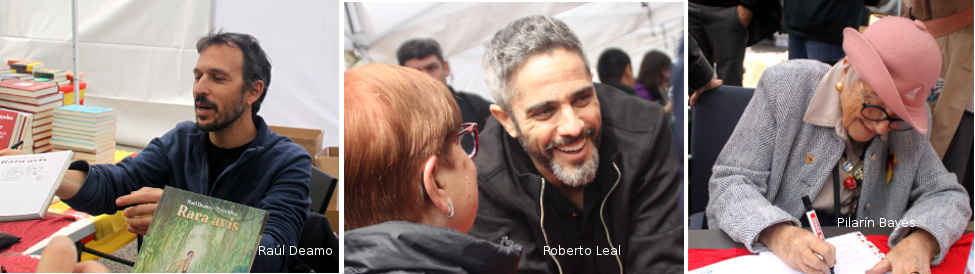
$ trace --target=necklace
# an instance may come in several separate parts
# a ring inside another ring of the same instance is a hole
[[[844,187],[849,190],[855,190],[862,184],[863,180],[863,165],[858,165],[858,163],[850,160],[848,157],[844,156],[842,168],[846,176],[842,183]]]

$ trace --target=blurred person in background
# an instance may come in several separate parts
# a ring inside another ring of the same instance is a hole
[[[641,62],[640,69],[634,88],[636,95],[664,106],[665,112],[670,112],[671,108],[671,104],[667,97],[670,85],[672,66],[670,58],[665,54],[657,50],[653,50],[645,54]]]
[[[406,41],[401,45],[397,51],[397,58],[400,65],[410,67],[421,71],[441,82],[449,89],[455,100],[461,112],[463,122],[473,122],[478,124],[478,129],[482,130],[486,120],[490,115],[489,107],[490,103],[480,96],[472,93],[458,91],[448,84],[447,79],[451,74],[450,65],[444,58],[440,44],[435,40],[428,38],[419,38]]]

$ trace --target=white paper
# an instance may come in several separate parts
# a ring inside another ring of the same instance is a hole
[[[859,232],[853,232],[833,237],[825,240],[836,248],[836,258],[837,262],[834,268],[835,274],[862,273],[870,269],[882,260],[885,256]],[[748,273],[791,273],[802,274],[799,271],[792,269],[774,254],[770,252],[762,252],[756,255],[740,256],[703,267],[690,272],[694,274]]]
[[[0,157],[0,186],[3,190],[0,194],[0,221],[5,221],[41,218],[46,212],[52,198],[73,156],[73,151],[61,151],[40,154]]]

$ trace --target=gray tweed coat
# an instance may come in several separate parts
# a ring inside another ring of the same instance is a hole
[[[768,249],[756,239],[763,229],[780,222],[800,223],[798,219],[804,213],[801,196],[817,197],[844,150],[845,143],[832,128],[803,123],[803,116],[819,82],[829,68],[825,64],[807,60],[794,60],[771,67],[765,71],[751,100],[734,131],[715,163],[709,185],[710,198],[707,210],[708,223],[724,231],[734,240],[743,243],[752,253]],[[940,263],[951,244],[961,236],[972,213],[966,194],[954,175],[946,170],[925,136],[912,130],[888,133],[887,139],[874,138],[867,147],[864,166],[864,179],[856,215],[861,220],[873,220],[875,227],[890,224],[890,220],[901,221],[891,235],[889,243],[892,247],[907,234],[910,222],[931,233],[937,240],[941,250],[931,263]],[[897,163],[894,167],[892,181],[886,182],[886,158],[892,153],[896,155]]]

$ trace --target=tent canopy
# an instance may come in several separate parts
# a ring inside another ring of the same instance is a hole
[[[339,14],[335,2],[307,0],[268,1],[252,0],[220,0],[206,1],[184,0],[117,1],[113,0],[78,0],[79,71],[86,73],[86,104],[113,108],[119,111],[116,141],[121,144],[140,147],[169,130],[178,122],[194,119],[192,91],[193,85],[192,69],[198,57],[195,47],[196,40],[212,31],[240,32],[254,35],[260,42],[272,63],[272,80],[259,114],[270,124],[323,130],[325,137],[324,144],[337,146],[340,142],[340,97],[337,88],[338,76],[336,64],[339,44],[335,40],[339,23],[335,17],[322,14]],[[45,67],[70,70],[72,66],[71,2],[62,0],[36,0],[32,1],[0,1],[0,59],[25,59],[43,62]]]
[[[507,24],[522,17],[539,14],[552,16],[565,22],[579,37],[592,70],[595,75],[595,65],[600,53],[610,47],[620,48],[630,55],[633,72],[638,72],[643,55],[650,50],[659,50],[671,57],[675,56],[679,39],[682,38],[684,5],[680,3],[632,3],[625,3],[384,3],[346,3],[344,9],[348,16],[345,25],[345,49],[357,51],[365,62],[397,63],[395,53],[401,43],[414,38],[433,38],[440,43],[445,59],[450,65],[452,76],[447,79],[455,89],[476,93],[489,100],[494,101],[484,82],[481,64],[485,44],[496,32]]]

